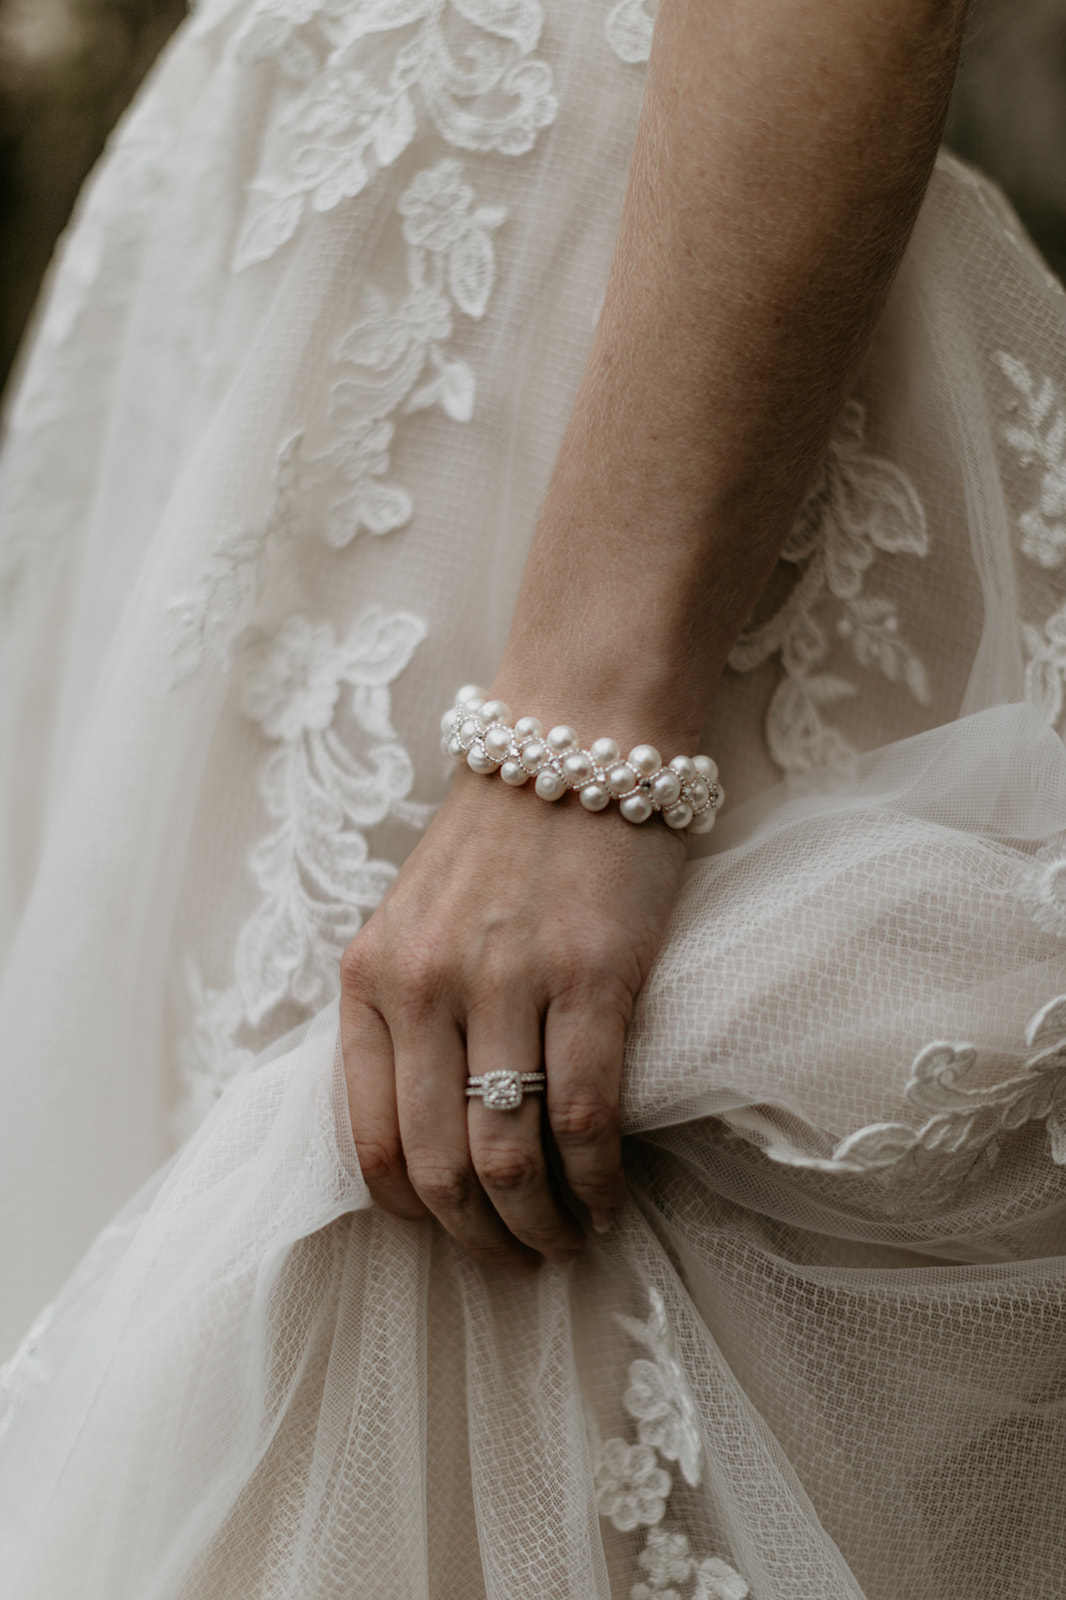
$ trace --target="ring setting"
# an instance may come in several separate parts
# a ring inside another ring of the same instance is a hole
[[[480,1097],[487,1108],[497,1110],[513,1110],[520,1107],[526,1093],[537,1093],[546,1087],[546,1075],[542,1072],[520,1072],[512,1070],[495,1070],[488,1073],[468,1077],[465,1091],[468,1098]]]

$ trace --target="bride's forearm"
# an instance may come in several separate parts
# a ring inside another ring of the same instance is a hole
[[[876,321],[919,206],[939,139],[956,64],[966,0],[660,0],[648,78],[613,266],[595,341],[534,539],[496,691],[526,710],[577,723],[582,733],[692,743],[730,648],[776,561]]]

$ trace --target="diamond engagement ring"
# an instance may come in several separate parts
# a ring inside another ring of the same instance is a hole
[[[521,1072],[510,1070],[497,1070],[481,1075],[468,1077],[465,1090],[467,1097],[480,1097],[487,1108],[499,1110],[513,1110],[520,1106],[526,1093],[542,1091],[546,1086],[546,1075],[542,1072]]]

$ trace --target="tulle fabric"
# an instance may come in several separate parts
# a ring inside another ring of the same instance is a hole
[[[10,414],[0,485],[4,612],[0,693],[2,1313],[12,1358],[0,1376],[0,1591],[22,1600],[544,1600],[742,1600],[989,1600],[1061,1596],[1062,1329],[1066,1292],[1066,760],[1062,742],[1066,304],[994,191],[944,156],[885,317],[806,513],[738,650],[705,734],[731,797],[722,822],[693,852],[675,917],[628,1034],[624,1101],[631,1204],[572,1269],[517,1284],[477,1269],[433,1227],[400,1223],[371,1207],[350,1140],[336,1050],[335,961],[444,792],[437,719],[458,682],[490,677],[606,278],[642,84],[640,6],[238,3],[201,6],[164,59],[90,188],[53,277]],[[361,128],[321,116],[334,67],[394,84],[398,52],[433,24],[411,111],[351,156]],[[513,75],[451,114],[440,41],[469,69]],[[499,130],[521,89],[527,121]]]

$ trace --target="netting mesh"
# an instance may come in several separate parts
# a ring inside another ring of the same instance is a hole
[[[1066,1114],[1066,756],[1058,733],[1066,674],[1066,304],[994,192],[944,158],[885,317],[808,509],[736,654],[705,735],[729,786],[730,810],[691,863],[670,933],[630,1029],[624,1092],[632,1205],[569,1273],[494,1282],[427,1226],[398,1223],[369,1207],[347,1128],[335,1058],[336,952],[401,862],[445,780],[435,745],[442,686],[490,676],[603,291],[640,94],[640,69],[610,51],[598,8],[551,0],[536,51],[557,102],[525,148],[460,151],[429,118],[353,200],[307,208],[285,240],[247,211],[299,144],[299,61],[279,34],[248,34],[261,6],[205,4],[163,61],[91,189],[53,283],[10,417],[0,484],[5,617],[0,672],[0,1104],[3,1331],[12,1344],[125,1196],[148,1184],[103,1233],[0,1380],[0,1588],[21,1600],[677,1600],[903,1600],[1060,1600],[1066,1544],[1061,1506]],[[482,216],[481,277],[461,278],[416,376],[409,228],[427,183],[444,215]],[[408,39],[398,20],[359,44],[370,76]],[[292,39],[317,49],[335,9],[309,6]],[[457,52],[479,33],[467,6],[444,29]],[[159,1174],[179,1108],[182,1129],[207,1121]]]

